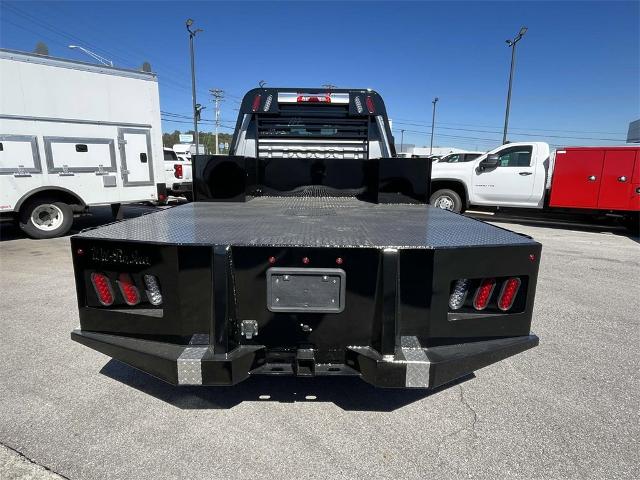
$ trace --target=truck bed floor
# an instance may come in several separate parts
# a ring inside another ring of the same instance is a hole
[[[422,204],[375,204],[344,197],[259,197],[243,203],[221,202],[196,202],[167,209],[148,215],[111,224],[81,233],[78,237],[111,240],[144,242],[164,244],[264,246],[357,247],[442,248],[523,244],[535,243],[529,238],[486,223]]]

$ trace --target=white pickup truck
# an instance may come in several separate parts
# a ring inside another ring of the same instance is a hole
[[[548,144],[540,142],[514,143],[503,145],[468,162],[457,162],[451,163],[437,162],[432,165],[432,195],[430,201],[432,205],[451,211],[460,212],[473,205],[521,207],[538,208],[542,207],[549,176],[550,149]]]
[[[522,142],[503,145],[468,162],[446,163],[436,162],[432,166],[430,203],[437,207],[460,213],[471,206],[492,209],[539,209],[551,214],[605,216],[621,219],[623,223],[637,229],[640,207],[640,148],[635,146],[567,147],[551,153],[548,144],[541,142]]]
[[[164,147],[165,172],[167,192],[171,195],[180,196],[184,196],[187,200],[192,201],[193,197],[192,190],[192,165],[191,161],[178,156],[173,149]]]

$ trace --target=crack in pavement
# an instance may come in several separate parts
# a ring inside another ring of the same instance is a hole
[[[60,479],[65,480],[70,480],[69,478],[53,470],[45,465],[40,464],[25,455],[21,452],[9,446],[2,442],[0,442],[0,447],[5,448],[9,451],[10,454],[14,454],[22,461],[43,470],[42,474],[47,476],[47,478],[51,478],[56,480]]]
[[[436,453],[437,456],[440,457],[442,447],[446,440],[457,435],[462,432],[470,429],[472,433],[474,438],[478,438],[478,434],[476,430],[476,426],[478,421],[478,417],[477,413],[473,407],[467,401],[464,396],[464,391],[462,385],[458,385],[459,389],[459,401],[466,409],[470,411],[472,415],[470,424],[466,424],[450,433],[446,434],[442,438],[438,443]]]
[[[472,412],[473,416],[471,427],[474,437],[478,438],[478,435],[475,428],[478,421],[478,417],[477,413],[473,407],[468,403],[464,396],[463,386],[460,383],[459,387],[460,395],[460,401],[466,408]]]

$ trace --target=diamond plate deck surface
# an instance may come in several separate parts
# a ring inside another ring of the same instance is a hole
[[[533,244],[533,240],[498,227],[422,204],[375,204],[363,202],[353,198],[303,197],[260,197],[244,203],[192,203],[163,210],[144,216],[108,225],[79,234],[78,237],[85,238],[179,244],[254,246],[364,247],[435,248],[523,244]]]

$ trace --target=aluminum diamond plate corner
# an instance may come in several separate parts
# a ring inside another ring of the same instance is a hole
[[[202,380],[201,361],[208,349],[208,347],[186,347],[183,352],[177,360],[178,384],[183,385],[202,385]]]

